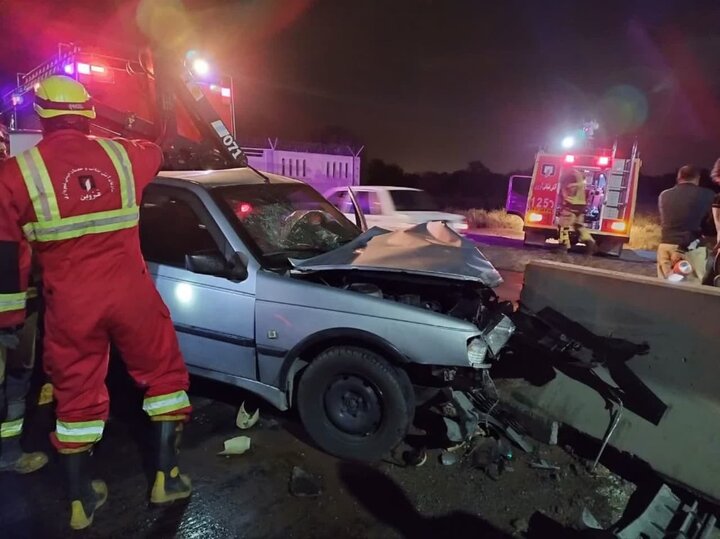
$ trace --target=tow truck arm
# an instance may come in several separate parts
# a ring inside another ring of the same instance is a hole
[[[164,168],[170,170],[215,169],[244,167],[248,165],[247,157],[237,142],[231,131],[214,108],[191,71],[177,55],[156,46],[151,52],[145,53],[145,60],[129,61],[125,59],[111,58],[115,63],[112,67],[144,75],[155,82],[156,101],[154,121],[139,117],[136,112],[119,110],[100,101],[95,99],[96,118],[91,124],[94,130],[108,135],[151,140],[159,144],[165,153]],[[50,76],[63,73],[63,66],[78,54],[84,52],[78,45],[62,46],[58,56],[27,73],[18,77],[18,86],[3,97],[1,115],[11,113],[18,104],[31,99],[35,84]],[[178,134],[176,107],[182,106],[201,136],[199,142]]]

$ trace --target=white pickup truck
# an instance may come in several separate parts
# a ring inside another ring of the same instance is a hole
[[[464,216],[440,211],[436,202],[425,192],[418,189],[390,186],[353,186],[352,188],[369,227],[375,226],[388,230],[401,230],[429,221],[445,221],[457,232],[461,234],[468,230],[468,224]],[[351,220],[354,221],[353,206],[349,196],[347,187],[337,187],[325,193],[325,197]]]

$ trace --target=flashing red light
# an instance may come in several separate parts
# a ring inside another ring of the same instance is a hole
[[[105,67],[96,65],[91,65],[90,68],[91,71],[95,73],[102,73],[104,74],[106,70]]]
[[[91,72],[91,67],[89,64],[83,63],[77,63],[77,69],[78,73],[86,75],[89,75]]]
[[[566,155],[565,159],[565,163],[573,163],[575,162],[575,158],[574,155]]]
[[[608,166],[610,162],[610,158],[606,156],[603,156],[599,157],[597,162],[599,166]]]
[[[236,214],[241,217],[245,217],[250,214],[253,210],[253,206],[249,203],[245,202],[240,202],[235,205],[236,210]]]
[[[614,221],[610,226],[611,230],[617,232],[625,232],[627,228],[627,224],[623,221]]]
[[[231,89],[229,88],[224,87],[222,88],[221,89],[221,93],[222,97],[230,98],[231,96]]]
[[[74,64],[66,64],[63,68],[64,73],[68,75],[73,75],[75,71],[75,67]]]

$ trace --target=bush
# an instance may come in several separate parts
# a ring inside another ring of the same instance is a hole
[[[651,214],[636,214],[631,230],[630,239],[628,246],[633,249],[652,250],[656,250],[660,242],[661,234],[660,224],[657,215]]]
[[[523,220],[518,216],[509,214],[503,209],[490,210],[480,209],[472,209],[468,210],[453,211],[459,213],[465,216],[471,229],[476,228],[481,228],[510,230],[518,232],[522,232],[523,226]]]
[[[465,216],[471,229],[476,228],[507,230],[518,232],[522,232],[523,222],[519,216],[509,214],[503,209],[492,210],[478,209],[468,210],[448,210],[454,213],[459,213]],[[658,216],[652,213],[638,213],[635,217],[630,236],[629,247],[633,249],[655,250],[660,243],[661,231]]]

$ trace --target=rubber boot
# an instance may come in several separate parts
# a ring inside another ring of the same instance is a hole
[[[566,253],[570,251],[571,245],[569,232],[569,228],[565,227],[559,227],[559,236],[558,241],[559,239],[558,249],[562,252]]]
[[[48,463],[48,456],[43,452],[34,452],[26,453],[22,450],[20,442],[21,436],[16,436],[0,438],[0,472],[11,472],[19,474],[28,474],[41,469]]]
[[[89,449],[78,453],[59,454],[65,473],[69,498],[71,503],[71,512],[70,527],[75,530],[85,529],[92,524],[95,511],[103,505],[107,499],[108,491],[106,484],[101,480],[90,480],[91,457]]]
[[[152,425],[154,437],[155,460],[156,472],[155,478],[151,493],[151,504],[162,504],[188,498],[192,490],[190,478],[185,475],[180,474],[177,458],[179,444],[182,427],[182,423],[178,421],[153,421]]]
[[[585,244],[585,253],[588,257],[594,255],[597,251],[597,243],[587,229],[583,226],[578,228],[578,230],[580,241]]]

